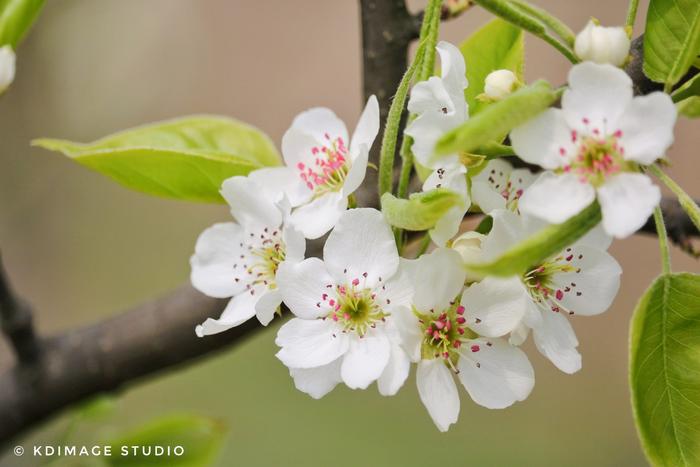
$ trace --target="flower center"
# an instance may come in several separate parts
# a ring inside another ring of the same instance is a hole
[[[477,336],[465,326],[466,320],[464,316],[465,308],[459,304],[459,300],[455,300],[450,306],[438,315],[435,311],[431,310],[429,314],[423,314],[414,309],[414,313],[418,318],[422,328],[423,338],[421,349],[421,358],[428,360],[439,358],[444,359],[445,363],[456,372],[456,366],[459,359],[461,345],[467,340]],[[470,352],[478,352],[480,347],[477,343],[470,347]]]
[[[577,285],[574,281],[564,285],[558,284],[554,281],[554,277],[558,274],[567,273],[581,273],[581,268],[576,265],[574,261],[579,261],[583,259],[583,255],[574,253],[572,248],[567,248],[565,253],[532,269],[523,276],[523,282],[533,300],[542,306],[549,309],[554,312],[564,311],[571,315],[575,312],[567,308],[561,303],[566,294],[574,293],[578,296],[582,295],[581,291],[576,289]]]
[[[251,295],[255,294],[254,287],[261,285],[265,286],[269,289],[277,289],[275,279],[277,270],[280,264],[285,260],[286,252],[285,246],[281,238],[281,231],[266,227],[258,231],[250,232],[245,242],[240,243],[241,248],[247,249],[247,254],[240,254],[241,262],[233,264],[233,268],[236,273],[234,277],[235,282],[245,281],[246,288]]]
[[[378,322],[384,322],[388,315],[384,310],[376,295],[372,289],[360,287],[360,279],[354,279],[350,285],[335,285],[330,284],[326,286],[334,294],[326,293],[321,296],[321,301],[316,304],[317,308],[328,307],[330,311],[326,317],[340,324],[345,332],[355,332],[362,338],[369,330],[375,328]]]
[[[349,169],[348,150],[342,137],[338,137],[332,140],[327,133],[324,135],[327,143],[320,146],[316,146],[311,149],[312,154],[315,158],[313,164],[306,164],[300,161],[297,165],[300,177],[306,184],[308,188],[314,192],[314,196],[317,197],[328,192],[339,191],[343,185]]]
[[[598,130],[594,128],[592,136],[579,137],[575,129],[571,133],[572,142],[577,143],[575,155],[570,162],[560,170],[565,173],[573,173],[578,176],[581,183],[591,184],[596,187],[602,185],[608,177],[624,171],[628,171],[633,169],[632,165],[624,159],[624,149],[619,142],[622,133],[619,129],[609,136],[602,136]],[[563,156],[567,155],[566,150],[562,147],[559,152]]]
[[[507,209],[518,213],[518,202],[524,191],[522,187],[523,185],[523,179],[520,177],[513,179],[511,173],[505,173],[499,170],[491,169],[487,180],[493,189],[500,194],[505,201]]]

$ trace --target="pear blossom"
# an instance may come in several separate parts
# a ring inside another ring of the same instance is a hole
[[[407,356],[400,346],[399,337],[392,320],[395,308],[409,303],[413,292],[399,269],[399,257],[391,229],[378,210],[367,208],[345,211],[325,242],[322,260],[311,257],[299,263],[282,265],[278,273],[278,283],[285,303],[295,316],[280,328],[275,342],[281,348],[276,356],[288,367],[298,389],[316,398],[321,398],[341,382],[353,389],[365,389],[376,379],[380,393],[387,395],[395,394],[407,377],[410,363]]]
[[[459,254],[464,265],[480,263],[482,257],[482,244],[487,236],[475,231],[466,231],[453,240],[450,247]],[[469,283],[478,281],[484,277],[480,274],[476,274],[467,268],[465,272],[465,282]]]
[[[457,166],[440,167],[430,174],[423,184],[422,191],[424,192],[439,188],[446,188],[452,190],[460,196],[460,202],[451,208],[438,220],[433,228],[429,232],[432,241],[439,246],[443,246],[458,233],[462,221],[471,203],[468,193],[466,174],[466,168],[462,165],[455,165]]]
[[[236,176],[224,181],[221,192],[228,203],[237,222],[218,223],[205,230],[197,240],[194,254],[191,258],[191,281],[194,287],[206,295],[218,298],[231,298],[219,319],[207,319],[203,324],[196,327],[196,334],[200,337],[221,332],[241,324],[254,316],[265,326],[269,323],[283,300],[277,284],[278,269],[283,265],[299,262],[304,259],[305,241],[301,234],[284,222],[290,208],[271,183],[276,177],[275,171],[263,169],[251,173],[248,177]]]
[[[303,233],[306,238],[313,239],[319,238],[331,229],[348,206],[348,197],[361,185],[366,173],[369,152],[379,130],[379,106],[375,96],[370,96],[350,141],[345,124],[329,108],[313,108],[298,115],[284,135],[282,141],[282,151],[286,167],[276,169],[278,186],[285,191],[294,209],[289,220],[290,224]]]
[[[528,169],[514,169],[511,164],[501,159],[491,159],[478,174],[472,177],[471,190],[472,199],[485,214],[497,209],[508,209],[517,213],[519,199],[536,178]]]
[[[503,69],[496,70],[488,74],[485,79],[484,90],[485,97],[494,100],[499,100],[505,97],[514,91],[518,86],[518,78],[511,70]]]
[[[581,368],[581,357],[576,349],[578,342],[568,318],[574,315],[590,316],[602,313],[608,309],[617,293],[620,283],[621,267],[606,250],[612,239],[600,228],[596,228],[569,247],[540,264],[534,265],[521,275],[507,278],[488,277],[468,288],[463,295],[462,303],[466,306],[465,320],[468,325],[481,335],[492,337],[503,336],[510,333],[510,344],[519,345],[525,341],[531,328],[537,349],[561,370],[572,374]],[[482,244],[482,253],[485,260],[493,259],[513,245],[539,230],[545,225],[542,221],[505,210],[496,210],[491,213],[493,224],[492,230]]]
[[[629,36],[624,27],[607,27],[601,26],[596,20],[590,19],[586,26],[577,36],[575,40],[574,49],[577,56],[584,61],[591,61],[600,64],[610,64],[618,67],[623,65],[628,59],[631,42]]]
[[[412,88],[407,110],[418,116],[406,127],[405,133],[413,138],[412,150],[417,161],[422,165],[433,169],[454,167],[460,164],[458,154],[449,155],[438,160],[433,160],[433,154],[435,145],[442,135],[463,123],[468,119],[468,106],[464,96],[464,90],[468,84],[465,73],[466,67],[463,56],[457,47],[445,41],[437,43],[436,49],[440,57],[442,69],[440,77],[433,76],[426,81],[419,82]]]
[[[402,307],[394,314],[404,347],[413,362],[418,362],[416,378],[420,398],[440,431],[447,431],[450,425],[457,421],[460,409],[460,401],[453,375],[455,375],[475,402],[485,407],[494,409],[507,407],[526,398],[534,387],[534,371],[524,353],[504,340],[480,337],[470,330],[465,314],[466,301],[460,299],[464,284],[465,275],[459,254],[451,249],[439,249],[416,260],[405,260],[404,267],[415,293],[409,307]]]
[[[655,92],[645,96],[633,97],[632,82],[627,74],[616,67],[585,62],[574,66],[569,73],[569,87],[562,96],[562,109],[550,108],[510,133],[514,151],[525,161],[539,165],[548,170],[524,193],[519,202],[521,212],[539,217],[551,223],[561,223],[578,213],[597,198],[602,208],[603,225],[607,233],[618,238],[628,237],[644,224],[660,200],[660,191],[645,174],[641,173],[640,166],[651,164],[664,154],[673,141],[673,129],[676,119],[676,109],[670,97],[663,92]]]
[[[16,58],[14,51],[10,45],[7,45],[0,47],[0,93],[4,92],[10,85],[13,82],[15,74]]]

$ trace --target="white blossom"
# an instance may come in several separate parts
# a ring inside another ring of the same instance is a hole
[[[350,140],[345,124],[328,108],[313,108],[298,115],[283,137],[282,151],[286,166],[275,170],[277,174],[276,185],[285,191],[293,207],[289,222],[307,238],[314,239],[321,237],[331,229],[348,206],[348,198],[363,182],[366,172],[369,152],[379,130],[379,106],[375,96],[371,95]]]
[[[16,57],[11,45],[6,45],[0,48],[0,93],[4,92],[11,84],[14,80],[16,63]]]
[[[574,46],[575,53],[582,61],[591,61],[600,64],[610,64],[618,67],[624,65],[628,57],[631,43],[628,35],[623,27],[605,27],[593,20],[589,20],[585,28],[577,35]]]
[[[483,169],[476,175],[472,177],[471,192],[473,202],[479,206],[482,211],[487,214],[496,209],[508,209],[517,213],[519,199],[536,178],[528,169],[513,169],[512,164],[498,158],[489,161]]]
[[[285,303],[295,316],[279,330],[275,343],[281,348],[276,356],[288,367],[298,389],[316,398],[322,397],[342,381],[352,389],[363,389],[376,380],[381,394],[390,395],[396,393],[408,375],[409,359],[399,344],[399,339],[393,323],[393,313],[396,308],[410,302],[412,290],[399,271],[399,257],[391,229],[377,210],[365,208],[348,210],[343,214],[328,238],[324,247],[324,259],[310,258],[297,264],[281,265],[278,275],[278,283]]]
[[[663,155],[673,141],[673,129],[676,119],[676,109],[670,97],[666,93],[658,92],[633,98],[632,81],[623,71],[610,65],[601,65],[587,62],[573,67],[569,74],[569,87],[562,96],[562,109],[550,108],[510,133],[514,151],[524,160],[548,169],[521,197],[518,208],[523,212],[539,217],[551,223],[561,223],[579,212],[598,198],[603,211],[603,226],[608,233],[619,238],[629,236],[644,224],[660,200],[660,191],[640,169],[640,165],[649,165]]]
[[[405,133],[413,138],[412,150],[418,162],[422,165],[433,169],[454,167],[460,163],[457,153],[434,161],[433,154],[435,145],[442,135],[466,121],[468,117],[468,106],[464,97],[464,90],[468,84],[465,73],[466,67],[463,56],[457,47],[447,42],[442,41],[436,46],[441,62],[442,68],[441,77],[432,76],[426,81],[418,82],[412,89],[407,109],[418,116],[406,128]]]
[[[484,91],[484,95],[489,98],[495,100],[499,100],[507,96],[517,88],[518,83],[518,79],[512,71],[505,69],[499,69],[488,74],[485,79]]]
[[[453,375],[457,377],[474,401],[482,406],[494,409],[507,407],[526,398],[532,390],[534,383],[534,372],[525,354],[519,349],[500,339],[479,337],[470,329],[465,314],[466,301],[459,301],[464,284],[465,275],[459,254],[450,249],[439,249],[416,260],[405,260],[403,266],[414,290],[414,295],[409,307],[403,307],[396,311],[394,318],[401,334],[404,348],[414,362],[418,363],[416,378],[420,398],[438,428],[442,431],[447,431],[450,425],[457,421],[460,408],[460,401]]]
[[[232,297],[219,319],[208,319],[196,328],[196,334],[200,337],[221,332],[241,324],[255,315],[264,326],[272,320],[282,301],[277,282],[278,269],[282,265],[303,261],[306,242],[300,233],[285,224],[285,215],[289,209],[274,187],[275,170],[262,169],[251,173],[248,177],[237,176],[224,181],[221,193],[230,205],[231,211],[237,222],[218,223],[205,230],[198,238],[194,254],[191,258],[191,281],[194,287],[207,295],[218,298]]]
[[[496,337],[510,334],[510,344],[519,345],[526,339],[531,328],[537,348],[561,370],[568,373],[577,372],[581,367],[581,357],[576,349],[578,342],[568,318],[574,315],[589,316],[599,314],[608,309],[619,289],[621,268],[614,258],[605,251],[612,240],[599,228],[595,228],[581,239],[554,256],[532,267],[521,275],[507,278],[488,277],[468,288],[463,295],[462,302],[467,309],[465,315],[468,325],[482,335]],[[509,248],[545,226],[541,221],[505,210],[498,210],[491,213],[493,220],[492,230],[482,244],[483,259],[487,261],[497,257]]]

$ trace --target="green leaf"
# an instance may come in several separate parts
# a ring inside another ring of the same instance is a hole
[[[10,44],[14,50],[26,34],[31,26],[38,16],[46,0],[0,0],[0,46]]]
[[[700,3],[696,0],[651,0],[649,6],[644,37],[644,60],[643,69],[645,73],[651,80],[666,84],[667,90],[681,79],[689,69],[700,53]]]
[[[700,276],[687,273],[661,275],[645,293],[638,304],[631,322],[630,353],[630,382],[635,419],[645,453],[654,465],[679,467],[700,465],[700,305]]]
[[[503,99],[484,108],[481,112],[469,119],[465,123],[445,134],[438,142],[435,149],[437,153],[442,155],[460,152],[473,153],[477,148],[500,138],[514,128],[524,123],[546,109],[558,99],[559,93],[555,90],[545,81],[537,81],[530,86],[524,87]]]
[[[689,118],[696,118],[700,117],[700,96],[692,96],[680,101],[677,105],[678,113]]]
[[[408,199],[397,198],[389,193],[385,193],[381,199],[382,210],[387,221],[392,225],[406,230],[419,231],[431,229],[440,218],[451,208],[463,202],[462,197],[454,191],[444,188],[439,188],[430,191],[411,194]]]
[[[225,428],[221,422],[205,417],[190,415],[176,415],[152,421],[123,435],[107,441],[107,445],[111,446],[112,456],[105,458],[110,466],[117,467],[165,466],[172,467],[200,467],[212,464],[221,447],[225,432]],[[158,456],[152,455],[144,456],[138,449],[136,455],[131,451],[131,446],[156,446],[171,447],[171,456]],[[172,449],[177,446],[182,446],[184,452],[178,457]],[[124,446],[127,450],[129,455],[124,455]]]
[[[127,187],[145,193],[177,199],[210,202],[223,202],[219,192],[222,181],[236,175],[245,175],[256,169],[280,164],[280,156],[269,138],[258,129],[238,121],[222,117],[206,116],[192,116],[148,125],[124,131],[87,144],[51,139],[41,139],[33,141],[33,145],[60,152],[77,162],[112,178]]]
[[[696,74],[696,75],[681,86],[672,93],[672,98],[674,102],[679,102],[693,96],[700,96],[700,73]]]
[[[524,35],[521,29],[497,17],[478,30],[460,45],[460,49],[467,65],[466,74],[469,84],[465,91],[465,97],[469,106],[471,116],[477,114],[486,104],[477,100],[476,97],[484,92],[484,84],[486,76],[493,71],[501,69],[507,69],[513,72],[520,81],[524,81],[523,71],[524,63]]]
[[[542,263],[546,259],[560,252],[580,238],[597,225],[602,219],[600,207],[596,201],[580,213],[563,223],[548,226],[512,247],[496,259],[488,263],[470,264],[466,266],[469,271],[479,274],[505,277],[522,274],[532,267]]]

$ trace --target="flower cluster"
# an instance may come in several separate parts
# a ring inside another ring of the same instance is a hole
[[[436,426],[443,431],[457,421],[460,407],[457,379],[475,403],[490,408],[505,408],[528,397],[534,386],[534,370],[521,347],[531,333],[537,350],[563,372],[574,373],[582,367],[572,323],[578,315],[595,315],[608,310],[620,286],[621,267],[607,251],[613,237],[624,238],[640,228],[659,201],[659,192],[642,169],[662,156],[672,142],[676,111],[669,97],[661,92],[634,98],[630,79],[619,67],[588,62],[573,66],[560,108],[550,108],[509,133],[514,151],[521,159],[543,169],[537,173],[497,158],[466,167],[461,153],[435,158],[436,141],[469,118],[464,61],[458,48],[442,41],[437,46],[443,73],[413,86],[407,109],[416,116],[406,129],[417,162],[432,171],[424,180],[423,191],[445,188],[457,193],[461,202],[447,210],[429,231],[435,249],[414,259],[401,258],[394,235],[382,212],[371,208],[349,208],[348,198],[362,184],[368,164],[368,155],[380,127],[377,99],[370,98],[350,139],[345,126],[328,108],[314,108],[297,116],[281,141],[285,167],[263,169],[225,181],[221,191],[236,221],[214,225],[201,234],[191,260],[193,286],[211,296],[232,298],[219,319],[209,319],[195,330],[200,337],[239,325],[254,315],[266,326],[284,303],[293,315],[277,332],[278,359],[287,366],[297,388],[315,398],[323,397],[341,382],[352,389],[365,389],[375,381],[381,395],[393,395],[402,387],[414,362],[418,392]],[[598,200],[604,217],[600,225],[562,250],[511,276],[488,276],[472,266],[492,262],[515,245],[550,225],[564,222]],[[496,70],[485,81],[485,105],[505,98],[521,84],[510,70]],[[469,209],[490,216],[490,230],[460,232],[462,220]],[[321,258],[305,258],[305,239],[316,239],[328,233]],[[602,33],[590,26],[585,33],[594,43]],[[592,47],[581,38],[580,50]]]

